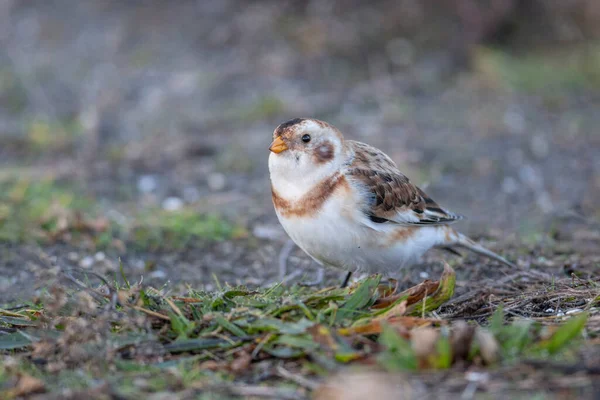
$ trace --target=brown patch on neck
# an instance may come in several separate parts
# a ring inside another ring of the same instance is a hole
[[[349,185],[344,176],[340,174],[336,174],[325,179],[316,185],[307,193],[299,199],[294,201],[290,201],[281,197],[271,184],[273,204],[282,217],[309,217],[315,215],[322,207],[327,200],[338,190],[345,187],[349,189]]]

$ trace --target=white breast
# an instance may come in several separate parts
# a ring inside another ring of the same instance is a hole
[[[316,214],[308,217],[283,216],[277,212],[281,224],[295,243],[320,264],[349,271],[363,271],[371,273],[382,273],[393,276],[400,270],[417,262],[424,252],[440,242],[442,234],[437,227],[422,227],[416,228],[410,238],[399,242],[390,241],[392,230],[405,229],[393,224],[376,224],[377,231],[359,208],[358,190],[339,190],[330,197]]]

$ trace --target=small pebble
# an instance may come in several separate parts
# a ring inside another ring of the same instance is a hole
[[[542,178],[537,170],[531,165],[527,164],[520,168],[519,173],[519,177],[522,182],[526,184],[535,189],[541,187],[540,182]]]
[[[386,52],[391,61],[396,65],[403,66],[408,66],[414,62],[414,49],[410,41],[403,38],[395,38],[390,41],[386,46]]]
[[[136,260],[130,263],[132,265],[134,269],[140,270],[144,270],[146,266],[145,262],[143,260],[139,259]]]
[[[102,261],[106,259],[105,253],[100,251],[101,252],[97,252],[94,257],[96,261]]]
[[[141,177],[140,177],[138,181],[138,190],[143,193],[150,193],[157,189],[158,184],[156,178],[153,176],[149,175],[145,175]]]
[[[531,150],[535,157],[540,158],[544,158],[548,155],[549,151],[549,144],[544,134],[535,134],[531,140],[531,145],[530,143]]]
[[[200,198],[200,193],[198,189],[194,187],[186,187],[183,191],[183,199],[188,203],[193,203],[197,202]]]
[[[79,261],[79,266],[83,268],[90,268],[94,263],[94,258],[90,256],[87,256],[85,257]]]
[[[184,203],[183,200],[177,197],[168,197],[163,201],[162,206],[163,209],[169,211],[175,211],[179,210],[183,207]]]
[[[423,271],[419,273],[419,277],[422,279],[428,279],[430,276],[431,275],[427,272]]]
[[[161,270],[155,270],[149,274],[150,278],[161,279],[163,279],[167,277],[167,273],[165,271]]]
[[[213,173],[209,175],[207,179],[207,183],[210,189],[214,191],[219,191],[224,189],[226,184],[226,179],[224,174],[218,173]]]
[[[282,229],[276,226],[272,225],[255,225],[252,231],[253,236],[257,238],[263,239],[276,240],[282,237],[284,237]]]
[[[514,178],[510,177],[505,177],[502,183],[502,191],[507,194],[513,194],[517,192],[518,190],[518,186],[517,182]]]
[[[554,209],[554,205],[550,196],[548,192],[544,191],[537,196],[536,202],[539,208],[545,213],[549,213]]]
[[[547,313],[553,313],[554,311],[554,309],[553,308],[549,308],[544,311]]]
[[[470,371],[464,374],[467,381],[474,382],[484,382],[488,381],[489,377],[489,373],[480,372]]]
[[[582,312],[584,310],[580,309],[576,308],[577,309],[572,309],[567,311],[566,314],[567,315],[578,313]]]
[[[506,127],[513,133],[519,134],[524,132],[526,127],[526,122],[524,117],[522,113],[514,110],[508,110],[504,115],[503,121]]]

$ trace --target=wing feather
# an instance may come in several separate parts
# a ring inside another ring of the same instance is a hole
[[[408,178],[399,171],[395,163],[381,151],[373,147],[360,142],[352,141],[346,141],[347,145],[351,149],[353,156],[346,169],[346,176],[366,189],[367,196],[365,203],[364,212],[373,223],[382,223],[389,222],[407,225],[433,225],[448,224],[463,218],[463,217],[443,209],[422,190],[410,182]]]

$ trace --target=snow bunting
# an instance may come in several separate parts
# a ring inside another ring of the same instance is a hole
[[[322,266],[338,268],[350,272],[382,273],[389,276],[417,262],[426,251],[433,247],[446,247],[459,246],[513,267],[515,266],[500,256],[476,243],[450,226],[453,222],[464,218],[441,207],[398,170],[396,164],[381,150],[360,142],[345,139],[339,130],[320,120],[295,118],[280,125],[275,130],[270,148],[269,165],[273,203],[279,220],[287,233],[296,244]]]

